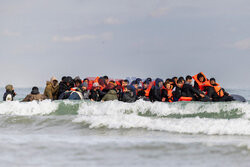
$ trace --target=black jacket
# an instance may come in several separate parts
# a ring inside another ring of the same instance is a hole
[[[175,99],[179,99],[182,95],[182,91],[181,88],[177,87],[176,88],[174,92],[173,90],[173,96]]]
[[[154,87],[152,88],[151,89],[149,94],[149,98],[151,102],[158,101],[162,101],[161,90],[160,88]]]
[[[13,101],[13,99],[15,96],[16,95],[14,91],[7,91],[4,93],[3,100],[4,101],[8,100],[7,99],[8,94],[9,95],[11,99],[9,100],[12,101]]]
[[[92,90],[94,89],[90,90],[90,94],[89,99],[93,99],[95,101],[101,101],[101,100],[103,96],[103,92],[102,94],[101,90],[97,89],[99,90]]]
[[[65,82],[60,82],[59,85],[58,96],[59,96],[63,93],[67,91],[70,91],[71,90],[71,86],[67,86]]]
[[[182,92],[182,96],[186,97],[190,97],[194,98],[198,96],[200,96],[201,92],[192,86],[193,85],[187,84],[185,83],[182,88],[181,90]]]
[[[130,91],[126,92],[123,92],[121,96],[121,101],[125,102],[129,102],[129,103],[137,101],[136,100],[136,94],[135,96],[134,92]]]

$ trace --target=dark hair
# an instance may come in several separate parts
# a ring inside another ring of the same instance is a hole
[[[87,80],[88,81],[90,80],[88,78],[84,78],[83,82]]]
[[[172,80],[178,79],[177,78],[177,77],[173,77]]]
[[[212,81],[216,82],[215,78],[211,78],[210,81]]]
[[[103,76],[104,79],[109,79],[108,76]]]
[[[204,74],[203,76],[200,72],[197,76],[198,79],[202,77],[206,78],[204,76]]]
[[[189,80],[193,78],[189,75],[187,75],[186,78],[186,80]]]
[[[129,82],[126,78],[123,82],[125,82],[129,84]]]
[[[170,84],[170,81],[167,81],[166,80],[165,85]]]
[[[63,76],[61,79],[63,82],[66,78],[66,76]]]
[[[152,82],[152,78],[148,77],[146,80],[150,82]]]
[[[164,81],[167,82],[172,82],[172,79],[168,78]]]
[[[77,82],[81,84],[82,83],[81,79],[77,79],[73,81],[76,83],[77,83]]]
[[[177,83],[182,83],[183,80],[179,78],[177,81]]]
[[[178,81],[179,80],[184,81],[184,77],[179,77]]]

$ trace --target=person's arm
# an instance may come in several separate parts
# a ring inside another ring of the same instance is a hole
[[[52,89],[51,88],[47,86],[45,89],[45,97],[46,95],[49,99],[53,100]]]
[[[222,90],[224,94],[224,95],[229,96],[231,95],[227,92],[226,92],[224,88],[223,87]]]
[[[31,97],[32,96],[28,95],[20,102],[27,102],[32,101]]]
[[[194,84],[194,88],[198,90],[200,90],[200,89],[197,82],[195,80]]]

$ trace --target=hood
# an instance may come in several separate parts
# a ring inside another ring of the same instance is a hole
[[[53,78],[52,76],[50,82],[53,83],[53,81],[57,81],[58,82],[58,80],[56,79],[57,78],[53,76]]]
[[[6,91],[12,91],[13,89],[13,85],[8,85],[5,87]]]
[[[155,81],[155,84],[156,88],[159,88],[159,83],[162,82],[163,82],[163,80],[159,78],[158,77]]]

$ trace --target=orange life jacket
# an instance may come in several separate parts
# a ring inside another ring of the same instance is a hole
[[[164,85],[161,90],[163,89],[167,91],[168,98],[168,102],[173,102],[173,96],[172,89],[168,90],[167,87],[166,89]]]
[[[167,90],[168,98],[169,102],[173,102],[173,96],[172,89],[169,90],[165,89]]]
[[[178,101],[192,101],[192,97],[180,97]]]
[[[215,91],[219,97],[223,97],[224,95],[224,93],[222,89],[218,83],[216,83],[216,86],[213,86]]]
[[[149,97],[150,91],[152,87],[155,83],[155,81],[151,82],[148,86],[148,87],[145,91],[145,96],[148,97]]]
[[[94,83],[98,83],[100,77],[96,77],[94,81]]]
[[[98,83],[101,91],[102,90],[106,87],[101,85],[100,86],[99,81],[100,77],[96,77],[93,83]]]
[[[76,87],[72,88],[69,90],[73,91],[76,91]]]
[[[195,76],[192,77],[196,82],[198,85],[200,90],[203,91],[206,86],[211,86],[210,82],[208,80],[204,74],[203,72],[200,73],[195,75]],[[204,82],[200,82],[198,78],[198,75],[201,74],[202,74],[204,78],[205,81]]]

